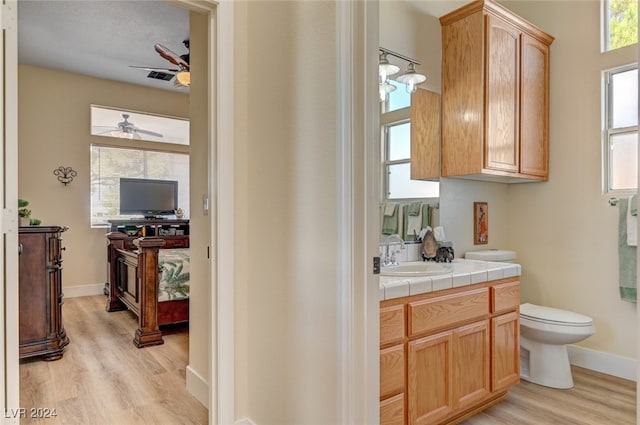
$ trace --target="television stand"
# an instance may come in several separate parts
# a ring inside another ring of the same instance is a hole
[[[162,248],[185,248],[189,247],[189,219],[172,219],[155,217],[153,218],[114,220],[109,220],[109,231],[123,233],[128,236],[125,240],[125,249],[130,250],[136,249],[133,245],[133,240],[137,238],[151,236],[161,238],[165,240],[165,244]]]

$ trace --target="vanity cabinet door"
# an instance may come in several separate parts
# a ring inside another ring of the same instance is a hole
[[[519,315],[518,311],[514,311],[496,317],[491,319],[491,335],[492,369],[492,391],[496,392],[502,390],[506,389],[520,381],[520,364],[519,341]]]
[[[453,348],[454,352],[453,365],[453,393],[456,409],[464,409],[473,405],[490,395],[491,390],[490,381],[490,348],[489,319],[455,329],[453,333]]]
[[[453,331],[448,331],[425,337],[409,342],[408,347],[408,415],[409,425],[421,425],[438,423],[453,413],[454,406],[452,374],[453,362]]]

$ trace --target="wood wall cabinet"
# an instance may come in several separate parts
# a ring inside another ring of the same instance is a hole
[[[504,182],[543,181],[548,179],[549,65],[549,50],[554,38],[491,0],[481,0],[469,4],[440,18],[442,30],[442,175]]]
[[[441,142],[441,96],[437,93],[419,88],[412,94],[410,112],[411,140],[411,164],[410,179],[415,180],[439,180],[441,173],[440,146]]]
[[[31,226],[19,228],[19,357],[24,358],[36,356],[42,356],[42,360],[56,360],[62,357],[64,348],[69,342],[62,320],[62,306],[63,302],[62,283],[62,233],[68,228],[56,226]]]
[[[435,425],[456,423],[504,399],[508,388],[519,382],[519,281],[516,277],[464,287],[381,302],[381,349],[380,354],[381,424]],[[404,324],[397,323],[401,316]]]

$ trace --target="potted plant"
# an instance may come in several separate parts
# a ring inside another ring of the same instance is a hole
[[[23,227],[25,226],[29,226],[31,221],[30,217],[31,215],[31,210],[27,208],[29,202],[23,199],[18,199],[18,210],[19,222],[19,226]]]
[[[23,199],[18,199],[18,206],[19,226],[21,227],[33,225],[39,225],[41,222],[41,220],[36,218],[31,218],[31,210],[27,208],[30,202]]]

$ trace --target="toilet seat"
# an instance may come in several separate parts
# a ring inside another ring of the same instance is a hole
[[[593,325],[593,321],[590,317],[577,313],[550,307],[541,306],[528,303],[520,304],[520,316],[525,319],[545,324],[579,327],[588,327]]]

